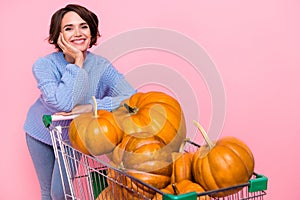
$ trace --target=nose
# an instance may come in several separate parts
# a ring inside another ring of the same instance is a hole
[[[75,36],[81,36],[81,32],[80,28],[76,27],[78,28],[75,28]]]

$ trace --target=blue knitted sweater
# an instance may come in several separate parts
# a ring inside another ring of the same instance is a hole
[[[42,115],[51,115],[57,112],[64,111],[66,112],[71,111],[74,106],[81,104],[87,104],[89,103],[93,105],[92,96],[96,96],[98,107],[98,109],[103,109],[111,111],[119,106],[121,101],[129,97],[137,91],[124,79],[124,76],[117,71],[108,60],[98,55],[88,52],[82,68],[80,68],[74,64],[71,64],[66,61],[62,52],[55,52],[39,59],[35,62],[32,69],[35,78],[37,82],[37,86],[41,93],[40,97],[35,102],[30,108],[28,112],[24,126],[24,130],[33,137],[47,144],[52,144],[50,135],[48,130],[44,125],[42,121]],[[70,124],[70,120],[58,122],[63,126]],[[69,136],[65,130],[62,137],[66,139]]]

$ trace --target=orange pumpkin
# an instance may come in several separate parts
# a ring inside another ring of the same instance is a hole
[[[101,155],[106,153],[110,153],[118,143],[122,140],[123,134],[122,130],[118,126],[115,121],[112,113],[108,111],[104,110],[97,110],[97,106],[94,112],[80,114],[80,115],[71,121],[69,128],[69,138],[71,143],[74,148],[86,154],[97,155]],[[95,105],[96,107],[96,101],[94,99]]]
[[[200,193],[205,192],[204,188],[200,185],[197,183],[193,182],[190,180],[185,179],[175,183],[173,183],[164,188],[160,190],[165,194],[170,194],[179,195],[188,193],[193,192]],[[157,193],[153,199],[154,200],[159,200],[163,199],[161,194]],[[200,196],[199,200],[204,200],[208,198],[207,196]]]
[[[174,151],[178,151],[179,147],[183,140],[186,136],[186,128],[184,116],[183,112],[179,103],[176,99],[162,92],[153,92],[142,93],[140,92],[133,95],[128,99],[124,101],[121,107],[114,111],[114,115],[123,131],[127,134],[132,134],[138,132],[147,132],[157,136],[161,138],[164,142],[172,147]]]
[[[110,200],[121,199],[119,193],[115,193],[115,192],[112,186],[108,186],[102,191],[101,192],[96,199],[97,200]]]
[[[139,196],[135,193],[137,192],[133,190],[132,191],[133,183],[128,177],[116,170],[112,168],[113,167],[115,168],[117,166],[112,162],[110,162],[111,167],[110,168],[109,166],[107,175],[109,178],[107,179],[108,183],[108,184],[107,188],[100,193],[97,200],[108,199],[106,200],[121,199],[125,200],[128,199],[135,200]]]
[[[130,135],[125,135],[122,141],[116,147],[113,152],[113,161],[116,165],[118,167],[124,170],[128,174],[156,188],[160,189],[167,186],[170,182],[171,178],[170,178],[172,171],[172,164],[170,156],[171,155],[171,151],[161,138],[156,135],[153,135],[146,132],[142,132],[140,133],[134,133]],[[151,198],[156,194],[151,190],[141,184],[128,179],[128,176],[127,179],[128,188],[129,187],[136,191],[142,192],[147,197]]]
[[[186,142],[186,139],[180,148],[179,152],[173,152],[172,155],[172,170],[171,183],[179,182],[182,180],[192,180],[192,169],[191,167],[192,163],[193,153],[189,152],[184,152],[184,146]]]
[[[118,167],[157,174],[165,175],[170,176],[172,172],[172,161],[170,157],[170,149],[164,142],[161,138],[155,135],[150,134],[146,132],[142,132],[140,133],[134,133],[130,135],[125,135],[121,142],[117,145],[113,152],[113,161]]]
[[[206,190],[215,190],[219,189],[238,185],[244,183],[248,182],[252,175],[254,171],[254,158],[252,153],[248,146],[240,140],[236,138],[232,137],[225,137],[215,142],[210,141],[201,125],[196,122],[194,122],[197,126],[204,137],[208,145],[201,146],[195,153],[193,157],[192,170],[195,181],[199,183]],[[211,196],[221,197],[229,195],[237,192],[242,188],[238,188],[240,189],[226,191],[217,193]]]
[[[140,180],[141,181],[158,189],[160,189],[166,187],[170,182],[170,176],[163,175],[159,174],[149,173],[140,171],[132,170],[125,170],[126,173],[135,178]],[[128,187],[129,187],[135,191],[137,191],[140,193],[142,193],[149,198],[151,198],[155,195],[155,191],[149,188],[144,186],[144,184],[142,184],[136,181],[130,180],[132,181],[128,181],[128,177],[127,176],[127,181]]]
[[[123,169],[124,174],[120,172],[109,167],[107,176],[111,178],[108,179],[108,185],[110,192],[114,194],[115,199],[129,199],[133,200],[137,199],[141,199],[141,196],[148,197],[146,198],[150,199],[155,195],[155,191],[149,187],[145,186],[145,183],[154,187],[158,188],[162,188],[167,186],[170,182],[170,176],[161,175],[134,170],[128,169]],[[115,163],[111,162],[110,165],[116,167]],[[135,179],[141,180],[144,184],[142,184]]]

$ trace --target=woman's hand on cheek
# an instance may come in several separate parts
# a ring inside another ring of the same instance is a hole
[[[68,61],[77,65],[80,67],[82,67],[84,61],[84,57],[82,52],[67,42],[64,38],[62,33],[60,33],[57,43],[62,50],[65,55],[67,56],[66,59],[70,59]]]

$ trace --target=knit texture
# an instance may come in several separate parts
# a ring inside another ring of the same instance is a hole
[[[34,76],[37,82],[37,86],[41,93],[40,97],[35,102],[29,109],[24,126],[24,130],[33,137],[47,144],[52,144],[49,130],[44,125],[42,121],[42,115],[51,115],[57,112],[63,111],[67,112],[71,111],[74,106],[89,103],[93,105],[92,96],[96,97],[98,108],[111,111],[119,106],[121,101],[128,98],[136,92],[136,91],[125,79],[123,75],[118,72],[108,60],[98,55],[88,52],[82,68],[79,68],[76,64],[71,64],[66,61],[62,52],[56,52],[38,59],[34,64],[32,70]],[[70,120],[63,121],[54,123],[54,125],[59,124],[63,126],[69,126]],[[68,136],[67,131],[63,131],[63,138],[67,140]]]

